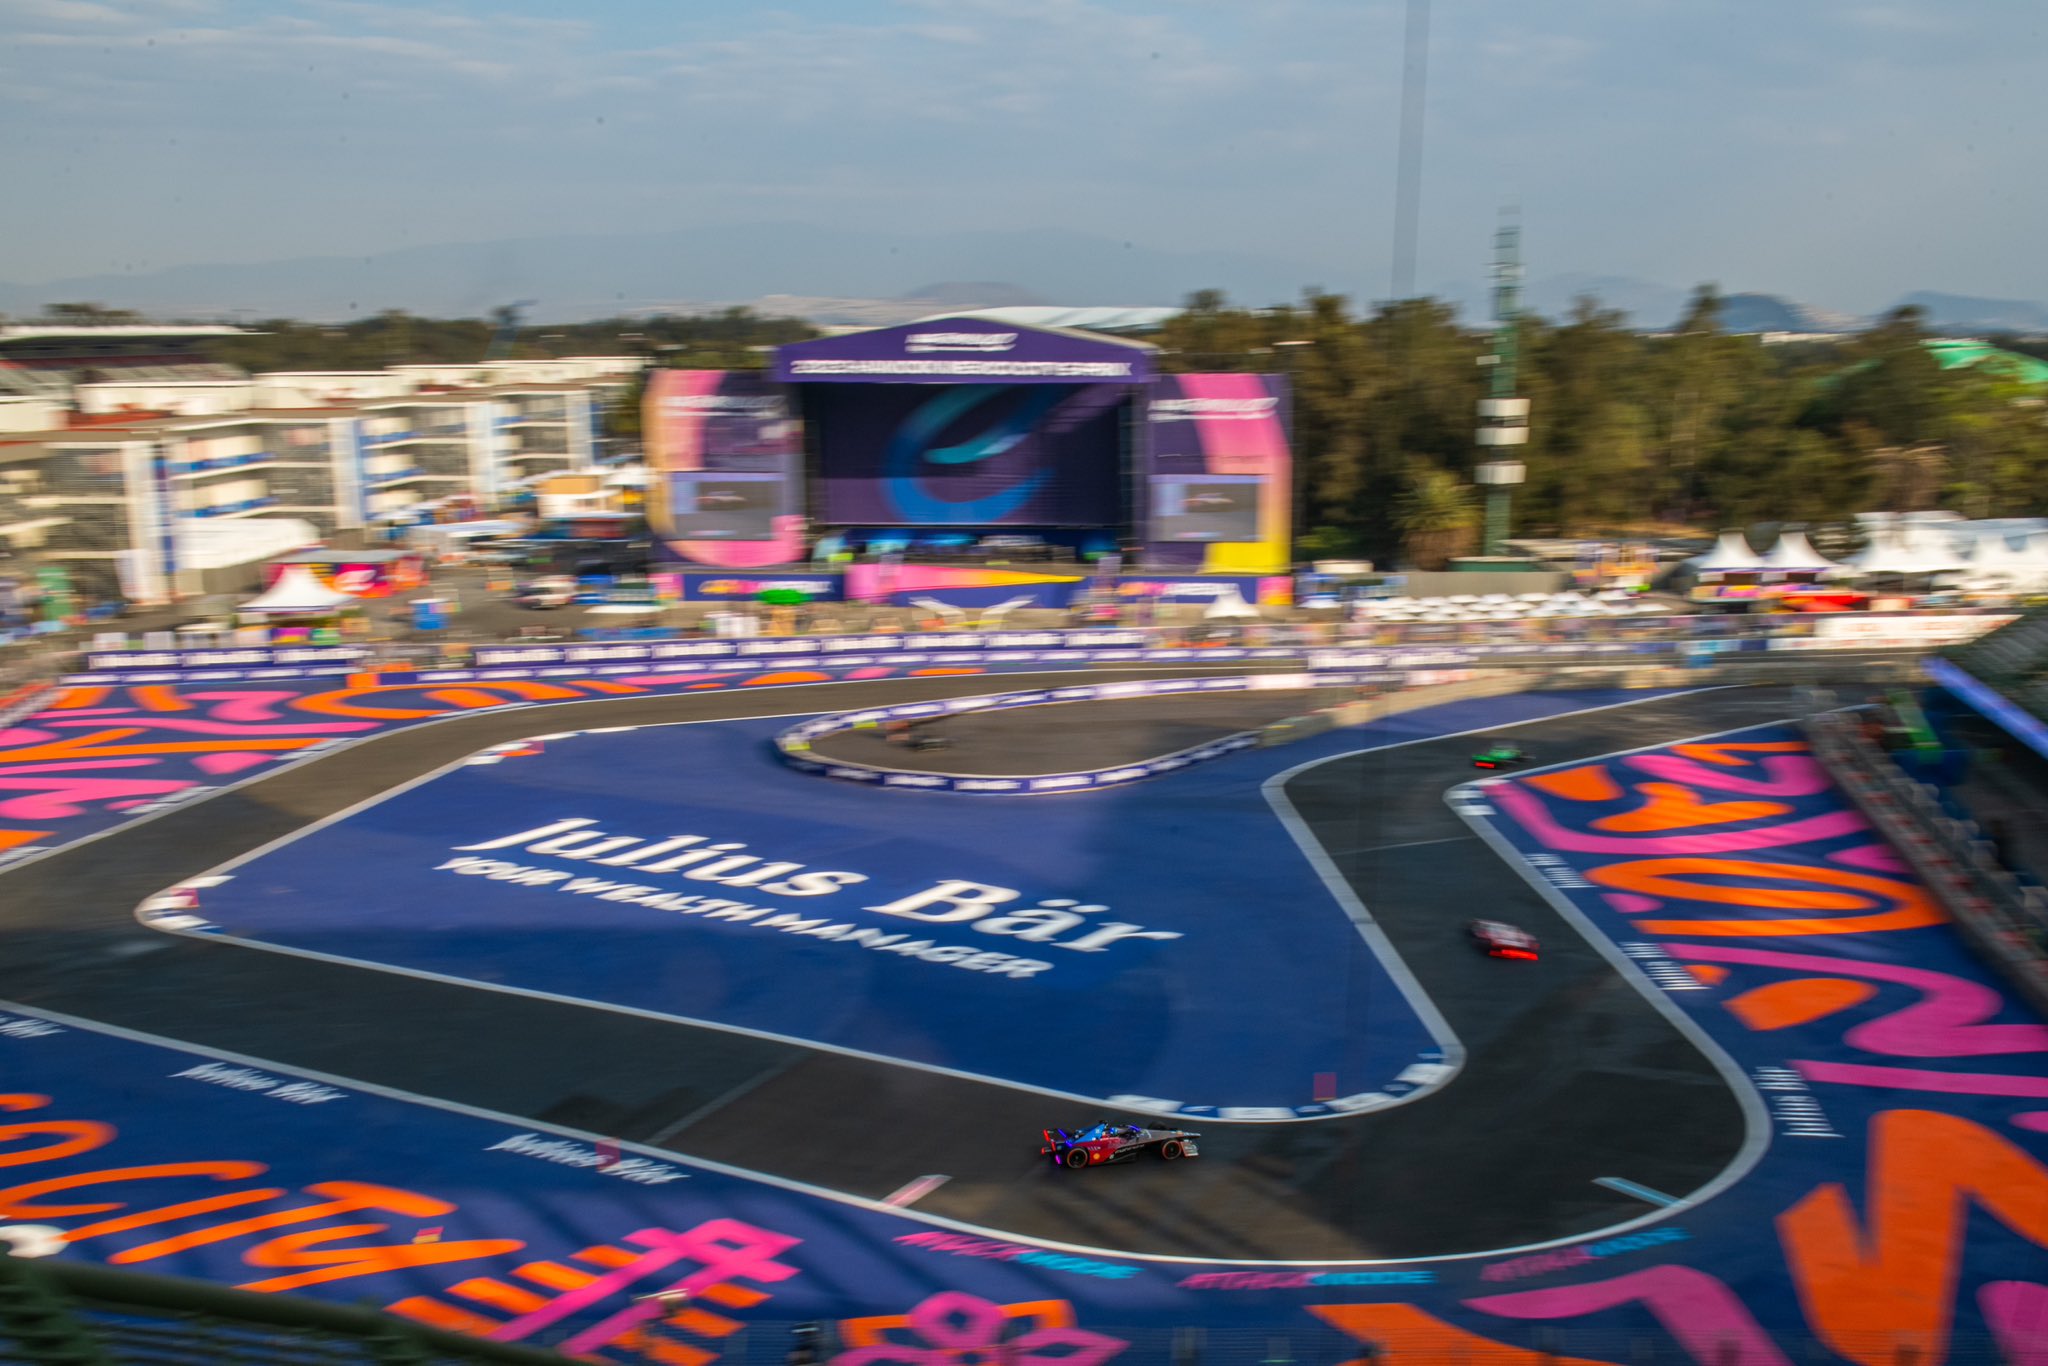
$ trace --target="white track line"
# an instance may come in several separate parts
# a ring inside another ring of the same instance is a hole
[[[1578,930],[1582,938],[1684,1035],[1720,1073],[1744,1114],[1745,1140],[1727,1167],[1713,1181],[1626,1228],[1654,1221],[1703,1204],[1726,1191],[1756,1166],[1770,1146],[1773,1126],[1768,1109],[1747,1073],[1713,1038],[1660,988],[1561,890],[1535,869],[1488,817],[1462,808],[1446,794],[1446,803],[1563,918]],[[1631,754],[1696,743],[1773,724],[1767,721],[1636,747],[1525,771],[1522,776],[1576,767]]]
[[[1654,1221],[1654,1215],[1608,1229],[1577,1233],[1540,1243],[1461,1253],[1402,1258],[1271,1261],[1141,1253],[1037,1238],[887,1204],[882,1201],[698,1157],[653,1149],[600,1134],[298,1067],[0,1000],[0,1009],[84,1031],[301,1078],[361,1093],[501,1124],[516,1131],[552,1133],[595,1145],[607,1143],[671,1164],[814,1198],[831,1204],[901,1217],[919,1223],[994,1240],[1025,1243],[1050,1250],[1150,1264],[1203,1267],[1318,1268],[1399,1266],[1503,1258],[1572,1245],[1626,1231]]]

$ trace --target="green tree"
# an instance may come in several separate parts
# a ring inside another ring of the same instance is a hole
[[[1471,489],[1450,472],[1419,462],[1409,472],[1407,484],[1394,503],[1394,523],[1401,535],[1404,551],[1418,569],[1441,570],[1451,557],[1470,550],[1481,518]]]
[[[1924,311],[1911,305],[1893,310],[1846,349],[1852,366],[1825,395],[1815,414],[1820,426],[1842,430],[1853,424],[1871,429],[1885,446],[1909,446],[1943,440],[1954,382],[1925,344]]]

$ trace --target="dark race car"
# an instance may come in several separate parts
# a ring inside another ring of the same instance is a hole
[[[1474,920],[1468,923],[1467,932],[1479,948],[1491,957],[1533,961],[1539,958],[1539,943],[1535,936],[1520,928],[1503,922],[1484,920]]]
[[[1485,749],[1473,755],[1472,766],[1479,769],[1496,770],[1523,765],[1529,761],[1529,756],[1520,746],[1510,741],[1493,741]]]
[[[1073,1134],[1063,1129],[1042,1130],[1044,1143],[1040,1154],[1050,1156],[1055,1164],[1074,1169],[1131,1160],[1150,1153],[1167,1162],[1198,1155],[1197,1134],[1187,1131],[1143,1128],[1123,1124],[1101,1123]]]

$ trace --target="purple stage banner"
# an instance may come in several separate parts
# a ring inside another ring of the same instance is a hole
[[[1110,527],[1124,521],[1119,469],[1130,390],[1120,385],[1045,385],[961,384],[942,386],[876,384],[807,392],[804,409],[819,433],[818,520],[831,525],[885,527]]]
[[[1141,385],[1151,380],[1153,348],[1142,343],[1008,324],[982,318],[957,317],[858,332],[783,346],[777,350],[773,377],[785,383],[1066,383],[1094,381]]]

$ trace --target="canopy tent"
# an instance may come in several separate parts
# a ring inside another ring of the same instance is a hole
[[[1842,567],[1813,549],[1803,531],[1796,529],[1783,530],[1776,543],[1761,561],[1765,568],[1782,573],[1823,573],[1836,570]]]
[[[2016,587],[2032,587],[2048,581],[2048,538],[2032,534],[2013,539],[2002,535],[1984,535],[1976,538],[1969,564],[1970,573],[1975,577],[2004,579]]]
[[[274,584],[263,593],[240,606],[238,612],[271,616],[297,616],[308,617],[329,616],[361,607],[361,603],[355,596],[322,583],[307,565],[290,565]]]
[[[1752,550],[1739,529],[1729,529],[1722,532],[1715,546],[1707,552],[1685,562],[1695,573],[1704,574],[1753,572],[1765,567],[1765,561]]]
[[[1880,525],[1873,528],[1870,542],[1847,563],[1862,575],[1914,577],[1967,571],[1971,566],[1954,551],[1948,534],[1932,526],[1918,523],[1896,523],[1889,527]]]

